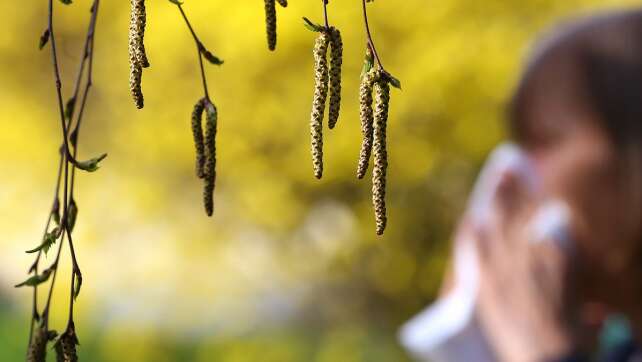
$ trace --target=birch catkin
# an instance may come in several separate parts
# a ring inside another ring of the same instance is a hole
[[[275,0],[265,0],[265,7],[266,25],[268,45],[269,50],[274,51],[276,47],[277,41],[277,24],[276,11]]]
[[[141,85],[142,77],[142,67],[133,61],[130,65],[130,71],[129,84],[131,93],[137,108],[141,110],[144,106],[144,97],[142,91]],[[130,63],[131,61],[131,53],[130,55]]]
[[[77,362],[78,360],[77,352],[76,348],[77,344],[77,339],[73,335],[63,334],[60,339],[56,342],[55,347],[56,354],[57,358],[57,362]]]
[[[288,1],[286,0],[275,0],[283,7],[287,7],[288,5]]]
[[[373,97],[372,95],[374,83],[380,78],[380,72],[377,68],[372,68],[363,76],[360,88],[360,115],[362,138],[363,136],[360,152],[357,172],[357,176],[360,180],[364,177],[367,171],[372,151],[373,143],[373,122],[374,118],[373,109]]]
[[[321,179],[323,172],[323,121],[325,108],[328,92],[328,85],[329,73],[327,60],[326,58],[330,37],[327,32],[321,32],[316,40],[314,49],[315,67],[315,87],[310,125],[311,133],[311,149],[314,174],[317,179]]]
[[[376,222],[376,231],[378,235],[383,235],[387,222],[385,197],[386,195],[386,178],[388,163],[388,159],[386,141],[386,131],[390,98],[390,86],[387,79],[381,78],[374,84],[375,94],[374,133],[373,141],[374,155],[374,165],[372,179],[372,193]]]
[[[342,66],[343,44],[340,31],[334,27],[330,27],[330,37],[331,59],[330,65],[329,78],[330,87],[329,92],[329,98],[328,125],[331,130],[336,126],[339,117],[341,98],[341,80]]]
[[[26,361],[29,362],[46,362],[46,350],[47,344],[49,340],[49,334],[43,327],[39,327],[34,330],[34,334],[31,342],[28,349]]]
[[[146,15],[145,0],[131,0],[131,6],[130,33],[130,45],[133,49],[134,56],[137,63],[140,67],[145,68],[149,67],[149,63],[146,54],[144,44],[144,36],[146,24]]]
[[[129,82],[130,84],[130,90],[136,106],[140,109],[144,107],[144,100],[141,87],[142,75],[142,69],[149,66],[144,47],[144,32],[146,21],[146,14],[144,0],[131,0],[131,14],[129,30],[129,50],[130,72]]]
[[[144,0],[139,0],[138,5],[139,3],[140,23],[139,21],[140,30],[139,28],[140,36],[140,40],[139,45],[137,49],[137,58],[140,65],[144,68],[149,68],[150,64],[147,57],[145,48],[144,43],[144,38],[146,26],[146,9]]]
[[[191,121],[192,129],[196,152],[196,173],[198,177],[202,179],[205,178],[205,172],[204,170],[206,157],[205,156],[205,152],[204,139],[202,127],[202,117],[205,107],[205,99],[200,99],[195,105],[193,109]]]
[[[205,143],[204,147],[205,153],[205,165],[204,170],[205,176],[204,199],[204,203],[207,215],[212,217],[214,209],[213,195],[215,187],[216,175],[216,139],[218,115],[215,105],[208,101],[207,101],[205,106],[207,119],[205,137]]]

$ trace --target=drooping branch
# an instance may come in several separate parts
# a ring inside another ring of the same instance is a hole
[[[42,245],[34,250],[37,254],[36,259],[28,272],[36,274],[26,282],[18,285],[33,285],[33,307],[30,331],[30,343],[31,345],[36,322],[40,321],[44,329],[48,331],[49,313],[53,291],[57,275],[57,270],[64,241],[66,235],[70,247],[73,266],[72,281],[72,299],[70,303],[70,310],[68,326],[73,325],[73,299],[77,292],[79,286],[74,289],[74,283],[82,278],[76,257],[71,234],[75,217],[75,204],[71,206],[73,187],[73,173],[76,167],[90,171],[96,170],[98,161],[104,157],[80,163],[76,160],[77,150],[78,132],[83,116],[88,93],[92,80],[93,53],[94,37],[99,4],[99,0],[94,0],[91,9],[91,15],[80,65],[72,95],[65,108],[62,101],[62,84],[60,78],[53,19],[53,0],[48,2],[48,25],[47,30],[41,41],[41,47],[49,40],[51,41],[53,69],[59,110],[63,134],[63,141],[60,150],[60,158],[54,193],[54,202],[46,223]],[[80,110],[74,131],[71,136],[74,155],[70,155],[69,129],[73,120],[75,106],[81,87],[83,76],[88,66],[88,74]],[[43,250],[45,251],[60,238],[60,242],[54,262],[40,275],[38,270]],[[41,315],[38,313],[37,296],[37,289],[39,284],[49,279],[52,275],[46,302]],[[63,213],[61,218],[59,212],[61,183],[63,191]],[[52,219],[59,225],[53,231],[49,232]],[[70,180],[70,164],[72,169],[72,180]]]

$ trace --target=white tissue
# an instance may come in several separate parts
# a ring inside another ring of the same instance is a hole
[[[539,183],[529,159],[515,144],[507,143],[499,146],[491,153],[486,164],[479,175],[471,196],[469,200],[469,206],[468,211],[473,223],[480,225],[487,224],[493,200],[495,199],[498,187],[503,175],[509,172],[517,176],[529,192],[536,192],[539,187]]]
[[[572,252],[572,244],[569,231],[570,219],[570,211],[567,204],[558,200],[547,201],[541,208],[539,208],[530,224],[530,228],[532,236],[530,240],[532,243],[553,242],[564,251],[568,253]]]
[[[477,257],[472,243],[465,242],[458,245],[455,251],[455,287],[448,295],[440,299],[403,326],[400,332],[400,339],[405,348],[418,360],[439,362],[462,361],[489,362],[495,361],[493,353],[482,332],[475,315],[475,309],[478,287],[478,276]]]
[[[492,362],[496,361],[492,348],[485,337],[475,312],[479,285],[479,276],[478,263],[474,240],[456,240],[454,258],[454,288],[449,294],[441,298],[404,325],[400,331],[399,337],[402,344],[413,356],[422,361],[443,362]],[[529,192],[538,192],[540,185],[528,157],[514,144],[502,144],[493,151],[479,176],[470,198],[467,214],[473,224],[480,225],[487,223],[498,188],[503,175],[509,172],[517,176]],[[568,234],[569,211],[565,204],[558,201],[552,201],[545,204],[536,214],[530,226],[533,237],[530,242],[540,242],[553,240],[568,249],[570,245]]]

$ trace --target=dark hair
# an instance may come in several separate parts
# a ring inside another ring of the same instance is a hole
[[[631,197],[638,205],[632,220],[639,225],[642,212],[642,29],[642,9],[595,16],[570,22],[555,31],[539,44],[523,76],[509,108],[509,124],[513,137],[520,143],[531,144],[538,126],[528,114],[531,98],[539,87],[562,87],[565,99],[580,105],[581,109],[595,115],[595,119],[608,135],[623,162],[630,185]]]

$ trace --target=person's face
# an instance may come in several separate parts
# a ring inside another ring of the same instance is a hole
[[[594,117],[566,99],[562,90],[540,93],[540,97],[534,95],[529,105],[529,123],[537,128],[532,129],[534,141],[525,147],[540,177],[544,196],[566,202],[572,211],[571,233],[575,248],[573,259],[578,268],[580,294],[584,297],[609,303],[618,303],[618,292],[623,291],[631,265],[636,262],[631,258],[637,246],[633,241],[630,226],[625,221],[629,212],[618,154],[608,137]]]

